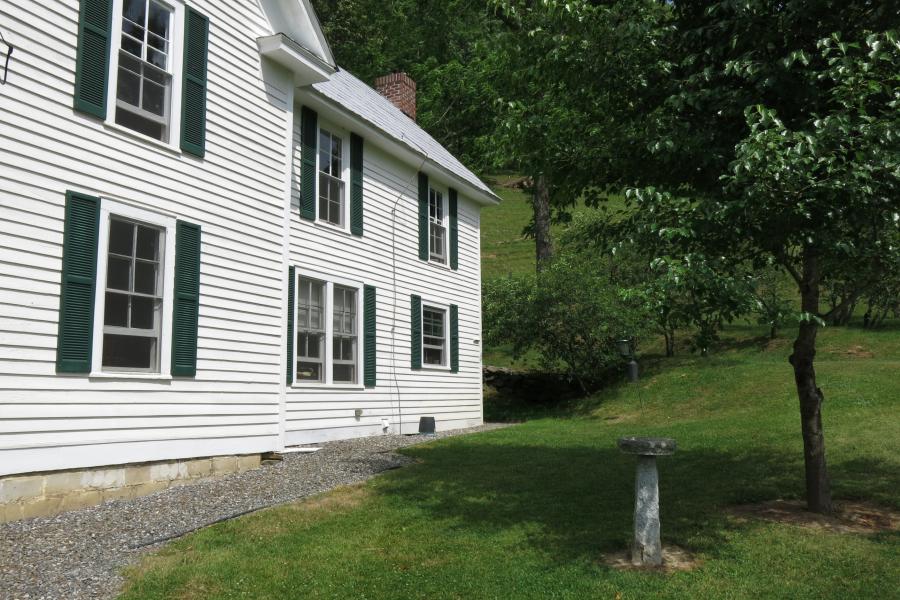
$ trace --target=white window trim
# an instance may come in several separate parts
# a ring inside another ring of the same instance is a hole
[[[121,45],[123,0],[113,0],[109,64],[107,98],[107,113],[104,125],[110,129],[174,152],[180,154],[182,83],[182,73],[184,53],[184,28],[185,8],[182,0],[155,0],[173,10],[172,25],[172,36],[170,42],[172,50],[169,55],[172,65],[171,72],[172,84],[169,111],[170,117],[168,128],[168,141],[162,141],[115,123],[119,52]]]
[[[435,184],[429,180],[428,223],[428,229],[427,233],[428,239],[428,263],[443,268],[450,269],[449,242],[450,233],[449,228],[449,189]],[[430,229],[431,225],[430,210],[430,203],[431,189],[439,192],[442,196],[442,225],[444,229],[444,261],[442,262],[433,259],[431,255],[431,238]]]
[[[447,371],[451,371],[450,358],[450,305],[445,303],[437,302],[422,298],[420,312],[420,346],[421,350],[420,361],[422,370]],[[425,350],[424,345],[424,312],[427,307],[442,310],[444,313],[444,350],[443,355],[444,363],[440,365],[426,364],[424,357]]]
[[[136,379],[148,379],[167,380],[171,379],[171,338],[174,298],[176,221],[174,217],[149,211],[103,197],[101,201],[95,291],[93,329],[91,378]],[[122,217],[157,227],[164,231],[165,241],[162,259],[163,274],[162,305],[162,319],[159,346],[159,373],[152,373],[141,371],[130,372],[121,370],[111,371],[102,371],[102,355],[107,267],[107,256],[109,244],[109,224],[111,216]]]
[[[332,230],[350,234],[350,212],[349,208],[350,182],[350,136],[347,130],[328,121],[324,121],[320,118],[317,125],[316,142],[315,213],[315,223]],[[320,217],[319,210],[320,149],[319,144],[322,129],[341,139],[341,179],[343,183],[342,216],[343,227],[336,225]]]
[[[364,284],[357,281],[309,270],[301,270],[297,268],[295,275],[294,324],[299,323],[299,281],[301,277],[316,280],[325,284],[325,342],[324,354],[325,382],[310,382],[298,380],[296,365],[299,347],[297,339],[298,328],[295,324],[293,335],[294,360],[292,388],[313,389],[329,389],[364,390],[363,355],[364,338],[363,333],[363,302]],[[356,351],[356,383],[333,382],[333,336],[334,332],[333,313],[333,294],[335,285],[356,289],[357,338]]]

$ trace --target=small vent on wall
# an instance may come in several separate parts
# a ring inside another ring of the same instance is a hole
[[[419,427],[419,434],[435,434],[436,429],[435,418],[432,416],[424,416],[420,418]]]

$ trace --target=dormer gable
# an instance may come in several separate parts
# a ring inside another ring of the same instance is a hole
[[[257,43],[261,54],[291,71],[294,75],[295,85],[302,86],[325,81],[337,70],[333,55],[314,10],[309,0],[260,0],[260,4],[270,24],[272,35],[258,38]]]

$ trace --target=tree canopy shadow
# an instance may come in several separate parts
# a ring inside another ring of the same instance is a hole
[[[476,436],[482,440],[451,441],[405,450],[424,462],[386,476],[377,487],[377,492],[417,506],[432,519],[454,529],[489,534],[522,527],[528,543],[546,553],[553,561],[594,560],[600,553],[624,549],[630,541],[633,513],[635,457],[621,454],[616,448],[569,445],[506,443],[501,438]],[[736,527],[748,527],[728,519],[725,510],[729,506],[779,498],[802,498],[802,460],[774,448],[759,447],[740,452],[702,447],[685,447],[672,456],[659,459],[662,532],[663,542],[714,555],[722,551],[726,533]],[[852,468],[856,472],[867,471],[879,495],[889,496],[900,483],[900,477],[890,466],[858,458]]]

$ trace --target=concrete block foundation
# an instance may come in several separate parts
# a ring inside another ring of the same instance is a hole
[[[236,456],[222,456],[62,471],[0,477],[0,523],[38,517],[47,517],[115,500],[130,499],[160,491],[175,486],[186,485],[202,479],[251,470],[260,467],[260,454]]]

